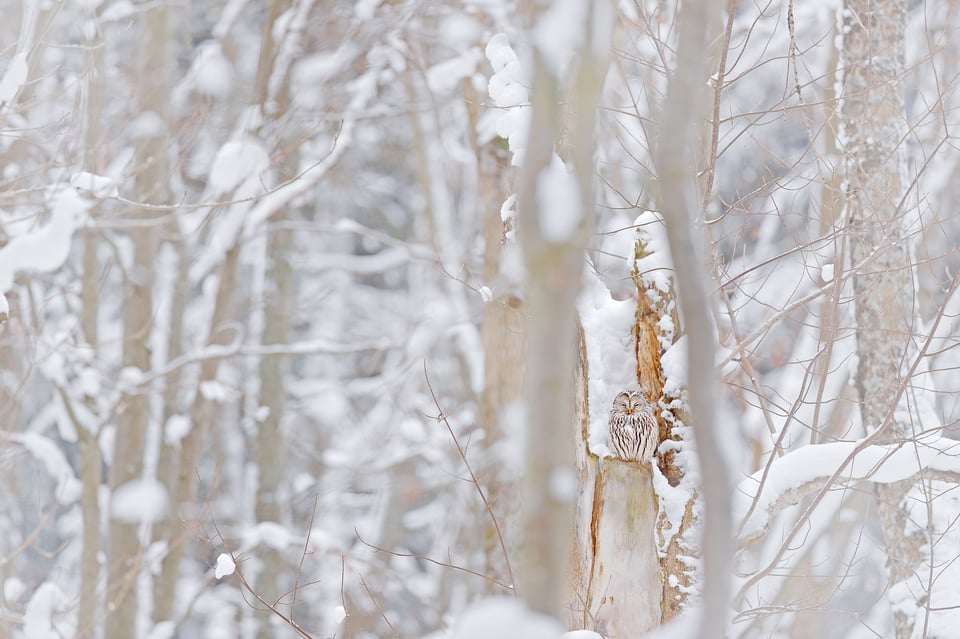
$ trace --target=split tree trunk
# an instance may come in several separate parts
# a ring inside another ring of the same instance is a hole
[[[655,628],[660,622],[661,574],[655,537],[658,509],[651,479],[652,465],[605,458],[601,460],[588,450],[590,422],[589,402],[601,399],[588,397],[588,376],[586,346],[581,329],[580,350],[576,398],[579,429],[576,447],[580,484],[573,569],[573,596],[570,602],[569,626],[599,632],[609,639],[628,639]]]

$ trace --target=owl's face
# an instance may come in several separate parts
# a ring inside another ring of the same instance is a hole
[[[637,391],[631,391],[629,392],[622,392],[617,395],[613,403],[613,408],[615,411],[627,414],[631,414],[642,409],[647,402],[641,393]]]

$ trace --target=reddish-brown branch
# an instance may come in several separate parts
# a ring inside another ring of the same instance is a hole
[[[470,475],[470,479],[482,501],[492,521],[504,559],[507,573],[510,580],[509,590],[514,588],[515,581],[509,558],[509,554],[507,550],[500,525],[491,505],[466,456],[465,451],[448,421],[431,384],[424,362],[424,375],[429,392],[438,412],[436,419],[444,424],[454,443],[461,459]]]

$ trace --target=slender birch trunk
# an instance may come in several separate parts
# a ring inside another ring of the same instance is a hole
[[[180,458],[177,462],[171,497],[172,509],[170,532],[168,536],[169,550],[162,562],[160,575],[155,582],[154,619],[158,621],[171,619],[180,567],[186,548],[195,531],[195,522],[201,507],[197,502],[197,474],[207,434],[217,416],[217,406],[215,401],[205,396],[198,388],[204,383],[216,380],[221,358],[212,357],[202,361],[195,395],[190,410],[191,429],[181,442]],[[207,342],[209,346],[222,346],[228,344],[233,336],[232,331],[224,330],[224,323],[232,318],[240,248],[238,244],[227,251],[221,270]]]
[[[264,355],[260,361],[260,405],[267,408],[266,417],[258,423],[256,459],[258,474],[255,510],[256,521],[284,523],[283,493],[287,444],[282,428],[286,395],[285,374],[287,357],[283,355]],[[272,231],[268,240],[264,328],[261,342],[265,345],[283,344],[288,342],[291,299],[293,299],[293,272],[288,258],[293,245],[292,230],[277,228]],[[286,589],[284,584],[289,582],[292,576],[286,573],[292,568],[283,560],[282,552],[273,548],[264,548],[257,554],[263,566],[255,581],[258,593],[269,601],[277,601]],[[257,636],[268,639],[276,632],[270,625],[268,616],[262,616]]]
[[[565,102],[558,70],[540,49],[535,50],[531,96],[532,108],[530,132],[518,189],[518,222],[526,269],[527,348],[525,393],[527,417],[527,439],[525,473],[521,486],[523,543],[518,574],[519,592],[531,609],[563,619],[568,618],[565,607],[577,582],[569,559],[575,545],[574,531],[576,494],[565,494],[561,487],[567,477],[576,477],[574,443],[580,435],[575,425],[575,375],[577,360],[576,300],[582,285],[583,250],[594,226],[593,189],[596,111],[607,69],[606,43],[594,42],[610,25],[602,24],[603,8],[592,4],[586,8],[585,38],[568,70],[571,90]],[[557,164],[555,149],[562,146],[570,164],[578,198],[566,204],[571,210],[549,210],[545,189],[558,186],[544,182]],[[568,237],[556,236],[550,217],[571,215],[576,209],[582,217]],[[568,113],[562,113],[562,103],[570,104]]]
[[[491,298],[484,306],[481,324],[484,359],[484,379],[480,405],[480,422],[486,434],[482,444],[488,451],[501,443],[506,435],[502,422],[504,411],[522,399],[526,344],[523,302],[514,290],[499,285],[501,262],[506,240],[501,211],[508,190],[509,161],[504,151],[492,143],[481,145],[477,135],[480,100],[473,87],[465,83],[465,101],[468,111],[468,135],[477,159],[478,181],[483,223],[484,254],[482,276],[484,284],[491,288]],[[492,501],[493,511],[505,536],[507,555],[515,555],[516,539],[508,533],[516,528],[511,525],[517,511],[515,484],[496,473],[486,484],[485,489]],[[498,536],[490,519],[483,513],[478,524],[484,527],[483,550],[486,564],[484,574],[505,583],[509,578]],[[481,585],[492,594],[503,594],[485,580]]]
[[[701,217],[701,199],[697,193],[698,142],[693,133],[701,129],[704,114],[697,111],[706,102],[704,94],[711,73],[709,53],[718,23],[720,5],[710,0],[696,0],[683,3],[679,16],[679,36],[676,67],[670,79],[667,100],[663,106],[658,139],[654,157],[659,185],[659,198],[675,270],[678,298],[685,323],[687,358],[689,421],[695,436],[702,479],[701,494],[703,501],[701,550],[703,559],[702,591],[703,609],[698,635],[704,639],[724,637],[729,613],[730,569],[732,564],[731,481],[718,439],[716,412],[717,383],[714,365],[715,339],[706,285],[706,271],[702,260],[703,248],[695,239],[700,234],[695,230]]]
[[[80,477],[83,489],[80,502],[83,521],[80,572],[81,581],[78,611],[78,634],[83,636],[93,631],[97,624],[100,588],[101,514],[98,496],[102,479],[102,462],[99,441],[99,432],[90,432],[81,425],[76,428],[80,444]],[[86,101],[84,143],[84,164],[87,171],[98,174],[101,150],[104,59],[103,61],[103,37],[99,27],[99,18],[95,10],[90,17],[90,23],[94,28],[87,36],[85,44]],[[98,256],[99,240],[96,232],[88,229],[83,234],[83,275],[81,285],[82,314],[81,323],[84,338],[88,347],[96,353],[98,346],[98,330],[100,269]],[[91,397],[89,407],[93,408],[94,403]]]

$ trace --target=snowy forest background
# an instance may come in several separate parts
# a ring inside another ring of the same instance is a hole
[[[960,458],[958,452],[960,336],[957,106],[960,8],[953,0],[694,1],[654,1],[365,0],[3,1],[0,8],[0,328],[0,636],[17,638],[442,637],[583,637],[634,638],[663,623],[663,637],[951,637],[960,625]],[[609,458],[605,420],[615,393],[640,386],[656,407],[664,442],[652,468]]]

